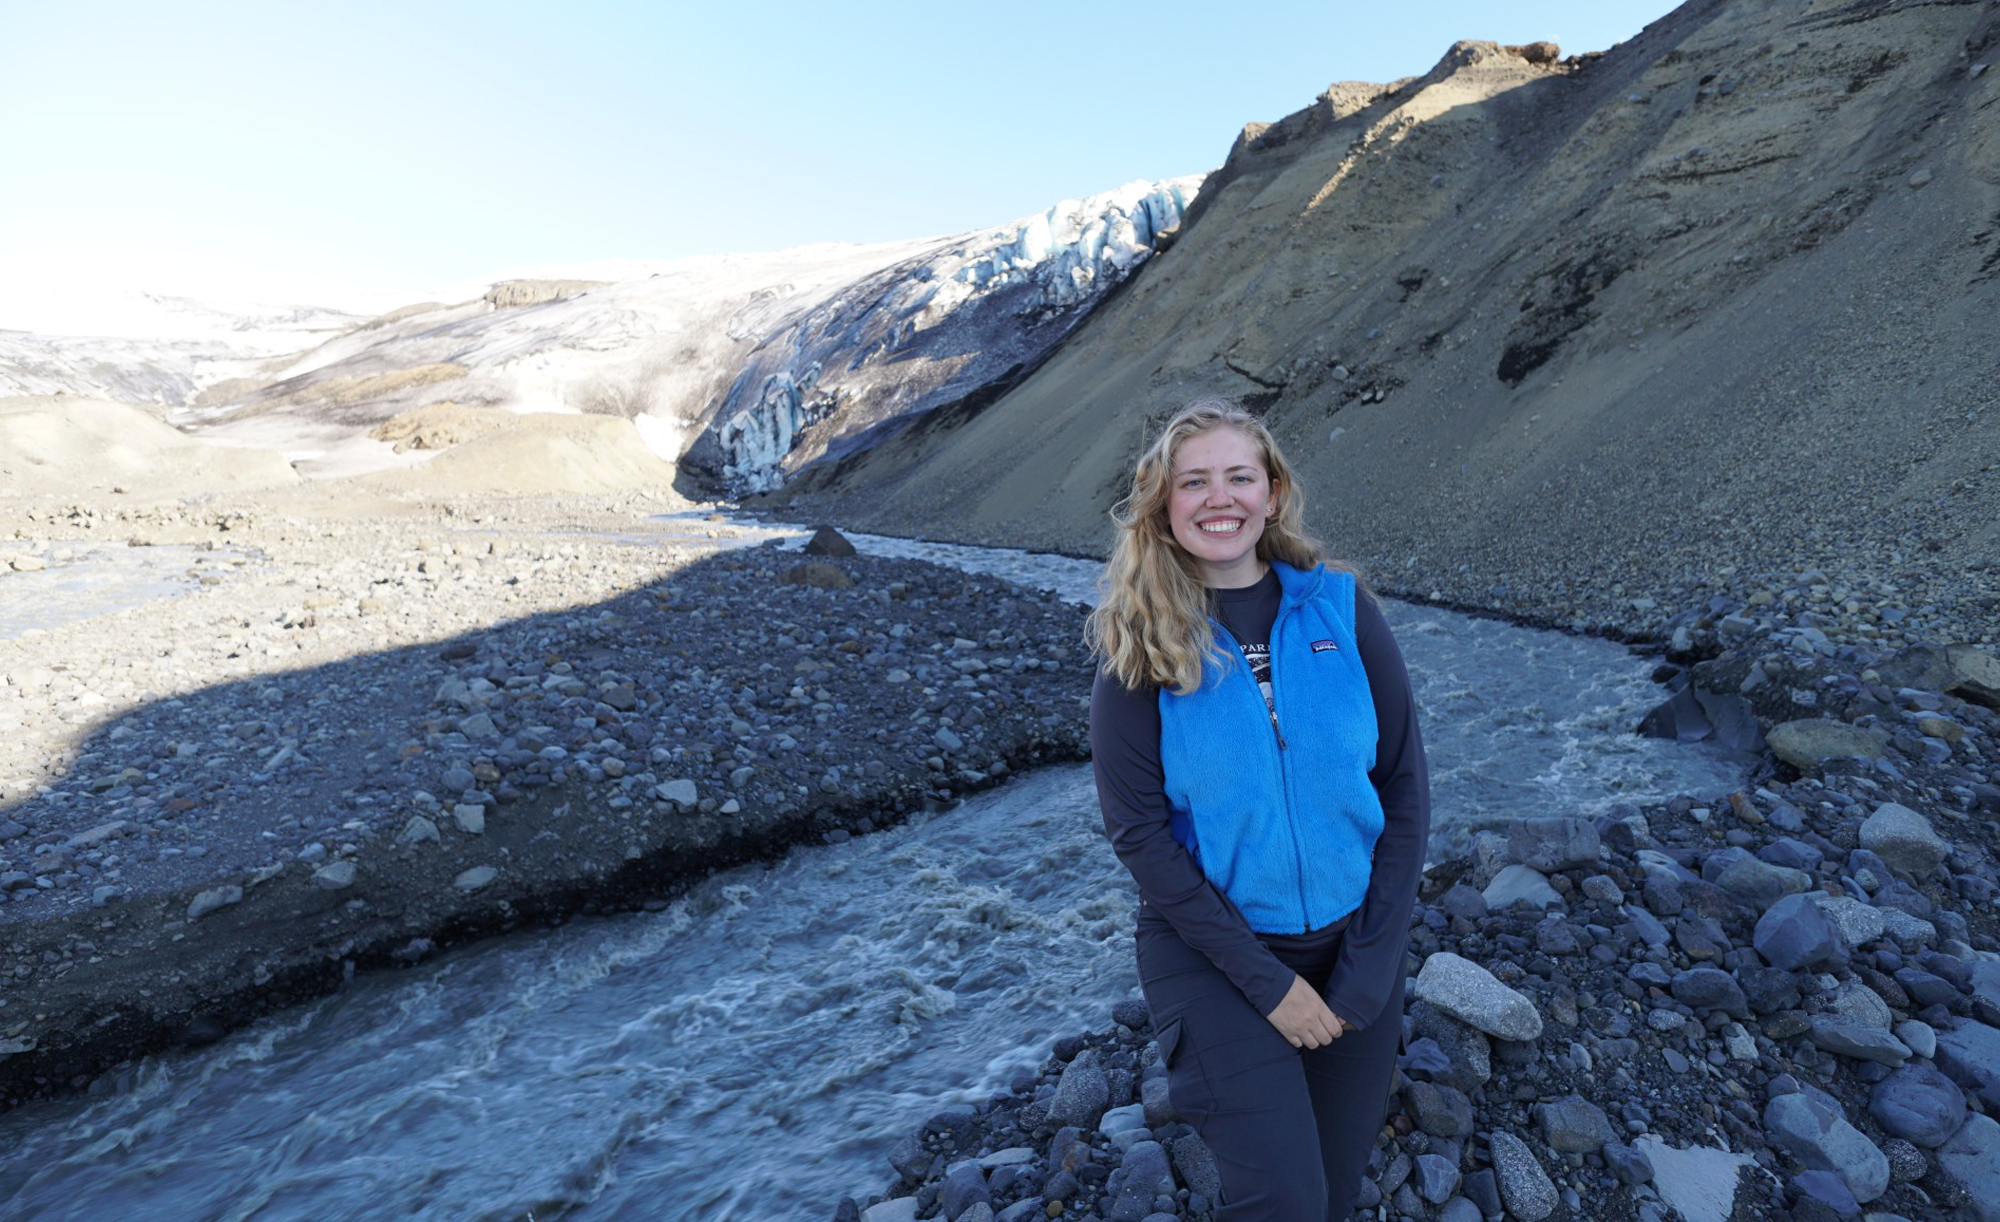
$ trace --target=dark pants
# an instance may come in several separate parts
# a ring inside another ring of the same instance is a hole
[[[1294,1048],[1205,955],[1187,946],[1164,919],[1142,909],[1137,936],[1139,973],[1168,1073],[1171,1101],[1196,1129],[1215,1155],[1221,1183],[1217,1222],[1347,1222],[1370,1149],[1385,1118],[1390,1081],[1401,1034],[1402,978],[1378,1021],[1314,1050]],[[1300,936],[1263,938],[1280,959],[1316,989],[1323,989],[1341,943],[1338,929]]]

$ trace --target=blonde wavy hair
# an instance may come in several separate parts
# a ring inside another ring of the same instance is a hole
[[[1222,657],[1209,623],[1210,596],[1193,558],[1174,540],[1168,516],[1174,461],[1184,441],[1217,428],[1234,428],[1258,446],[1276,507],[1256,544],[1256,555],[1263,560],[1279,559],[1305,570],[1328,560],[1326,549],[1303,526],[1304,497],[1291,469],[1263,422],[1230,400],[1209,397],[1186,405],[1166,423],[1136,463],[1130,492],[1110,513],[1119,535],[1101,580],[1099,601],[1086,622],[1086,640],[1107,671],[1128,688],[1159,686],[1184,695],[1200,687],[1205,659]]]

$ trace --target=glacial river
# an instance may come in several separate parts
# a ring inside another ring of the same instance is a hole
[[[893,1176],[885,1157],[894,1142],[934,1111],[979,1101],[1043,1059],[1055,1037],[1105,1026],[1113,1002],[1137,994],[1131,951],[1132,886],[1101,838],[1088,766],[1066,765],[1021,776],[942,815],[709,878],[660,912],[590,920],[470,946],[407,971],[362,976],[337,995],[265,1020],[203,1051],[146,1058],[108,1076],[97,1095],[20,1108],[0,1120],[0,1217],[29,1219],[594,1219],[825,1222],[842,1196],[880,1191]],[[1638,739],[1627,731],[1660,696],[1643,661],[1619,646],[1394,603],[1387,610],[1418,688],[1440,829],[1464,829],[1522,814],[1596,814],[1612,803],[1675,793],[1716,796],[1740,781],[1740,765],[1716,752]],[[1097,566],[1079,560],[855,537],[862,550],[932,558],[1088,598]],[[716,532],[749,544],[796,529],[735,523]]]

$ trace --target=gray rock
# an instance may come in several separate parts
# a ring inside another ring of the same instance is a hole
[[[424,815],[412,815],[397,838],[399,843],[411,844],[425,842],[437,842],[441,839],[439,831],[435,823]]]
[[[1936,1157],[1940,1167],[1966,1187],[1973,1216],[1982,1222],[2000,1222],[2000,1123],[1985,1115],[1977,1115],[1970,1118],[1958,1133],[1938,1149]]]
[[[474,788],[476,781],[472,773],[462,765],[445,769],[441,776],[442,787],[448,792],[461,792]]]
[[[1735,979],[1726,972],[1713,967],[1698,967],[1677,973],[1671,978],[1670,991],[1674,998],[1699,1012],[1718,1010],[1740,1020],[1750,1018],[1749,1004],[1742,989]]]
[[[1961,1018],[1937,1032],[1936,1065],[1952,1080],[1978,1098],[1988,1111],[2000,1111],[2000,1030],[1971,1019]]]
[[[326,890],[343,890],[353,885],[357,871],[356,864],[351,860],[337,860],[315,870],[311,877],[312,884],[318,888]]]
[[[1852,949],[1876,941],[1884,935],[1886,925],[1883,911],[1851,897],[1835,897],[1823,892],[1814,892],[1809,896],[1833,924],[1845,947]]]
[[[698,801],[698,789],[693,779],[679,778],[667,781],[655,787],[655,796],[663,800],[672,802],[683,809],[695,807]]]
[[[1558,1201],[1555,1187],[1526,1143],[1510,1132],[1496,1129],[1488,1138],[1501,1197],[1509,1213],[1525,1222],[1540,1222],[1555,1211]]]
[[[1916,1056],[1928,1059],[1935,1058],[1937,1044],[1935,1031],[1930,1025],[1919,1020],[1911,1019],[1896,1024],[1893,1032]]]
[[[1440,1205],[1452,1197],[1461,1182],[1461,1174],[1454,1161],[1435,1154],[1425,1153],[1415,1159],[1415,1183],[1420,1196],[1432,1205]]]
[[[1482,892],[1482,898],[1491,911],[1500,911],[1516,904],[1524,904],[1538,908],[1562,905],[1561,897],[1549,884],[1545,876],[1531,867],[1516,863],[1502,868]]]
[[[806,561],[788,569],[779,575],[778,581],[784,584],[804,586],[821,589],[844,589],[852,587],[855,583],[853,577],[839,567],[823,561]]]
[[[1910,1057],[1910,1050],[1886,1029],[1831,1015],[1815,1015],[1809,1021],[1808,1039],[1818,1048],[1855,1059],[1872,1061],[1894,1067],[1902,1065]]]
[[[496,879],[498,872],[493,866],[476,866],[461,872],[454,879],[453,886],[457,889],[467,891],[477,890],[490,884]]]
[[[915,1196],[890,1199],[871,1206],[862,1211],[863,1222],[916,1222],[919,1202]]]
[[[1448,1085],[1420,1081],[1409,1084],[1406,1097],[1413,1118],[1421,1131],[1432,1136],[1452,1139],[1470,1137],[1473,1132],[1474,1116],[1472,1104],[1466,1094]]]
[[[1983,1001],[2000,1009],[2000,962],[1988,961],[1979,961],[1971,964],[1969,970],[1971,993],[1975,999]]]
[[[1149,1129],[1161,1128],[1180,1119],[1179,1114],[1171,1102],[1169,1083],[1166,1077],[1152,1077],[1141,1080],[1140,1089],[1144,1121]]]
[[[856,555],[856,548],[841,532],[828,525],[820,525],[802,548],[803,554],[819,557],[847,557]]]
[[[186,918],[190,921],[197,920],[227,906],[241,902],[244,894],[241,886],[231,884],[207,889],[196,894],[187,907]]]
[[[1837,1016],[1887,1032],[1893,1024],[1893,1014],[1887,1002],[1862,980],[1847,980],[1839,983],[1830,994],[1822,994],[1830,1011]]]
[[[1860,841],[1863,848],[1873,851],[1893,868],[1918,878],[1926,876],[1949,856],[1952,845],[1936,833],[1927,819],[1916,811],[1896,803],[1884,803],[1861,824]]]
[[[1934,924],[1896,908],[1881,909],[1887,936],[1906,946],[1932,946],[1938,943],[1938,930]]]
[[[1783,896],[1805,892],[1812,885],[1810,876],[1799,870],[1769,863],[1758,858],[1744,848],[1732,847],[1710,853],[1702,864],[1702,878],[1757,909],[1763,909]]]
[[[1174,1184],[1166,1150],[1157,1141],[1143,1141],[1134,1145],[1126,1154],[1121,1169],[1122,1181],[1115,1194],[1106,1222],[1140,1222],[1153,1211],[1153,1201],[1157,1196],[1173,1194]]]
[[[1809,1169],[1793,1177],[1790,1182],[1793,1189],[1800,1197],[1816,1201],[1827,1207],[1837,1216],[1844,1219],[1858,1219],[1861,1214],[1861,1206],[1840,1176],[1829,1170]]]
[[[1535,1112],[1548,1144],[1559,1153],[1595,1153],[1616,1135],[1604,1112],[1594,1104],[1578,1095],[1569,1095],[1538,1106]]]
[[[1509,1040],[1522,1041],[1537,1039],[1543,1030],[1542,1018],[1528,998],[1500,983],[1488,970],[1453,953],[1441,951],[1427,957],[1415,982],[1416,997],[1488,1034]]]
[[[1923,1151],[1905,1139],[1891,1137],[1885,1140],[1882,1147],[1890,1165],[1892,1183],[1906,1183],[1919,1180],[1928,1175],[1931,1169],[1929,1160]]]
[[[1840,951],[1838,935],[1832,924],[1816,904],[1800,895],[1791,895],[1777,901],[1758,920],[1753,935],[1754,948],[1771,965],[1788,970],[1812,967],[1837,956]]]
[[[1946,652],[1951,678],[1944,690],[1968,701],[1992,708],[2000,708],[2000,659],[1984,649],[1968,644],[1956,644],[1947,647]]]
[[[945,1218],[950,1222],[955,1222],[975,1203],[988,1205],[990,1214],[990,1195],[983,1170],[977,1161],[968,1159],[953,1164],[948,1168],[940,1189],[940,1200]]]
[[[483,806],[472,804],[455,804],[452,808],[452,817],[459,828],[469,834],[483,834],[485,829],[485,811]]]
[[[932,736],[932,741],[942,750],[955,752],[963,748],[964,744],[961,737],[948,727],[939,727]]]
[[[1614,1141],[1605,1143],[1600,1152],[1606,1163],[1622,1184],[1629,1186],[1649,1182],[1654,1178],[1654,1170],[1650,1161],[1644,1153],[1632,1147]]]
[[[1801,1093],[1776,1096],[1766,1107],[1763,1125],[1769,1138],[1808,1168],[1832,1171],[1840,1175],[1859,1202],[1869,1202],[1880,1196],[1889,1184],[1889,1166],[1883,1153],[1833,1107],[1812,1096]]]
[[[1918,1063],[1905,1066],[1873,1086],[1868,1103],[1869,1114],[1889,1133],[1930,1149],[1940,1146],[1963,1126],[1967,1112],[1966,1098],[1958,1086],[1931,1066]]]
[[[1843,758],[1880,759],[1886,748],[1889,736],[1879,731],[1866,730],[1833,719],[1805,719],[1784,722],[1773,727],[1766,737],[1769,747],[1778,758],[1803,771],[1815,771],[1832,759]]]
[[[1438,1222],[1483,1222],[1485,1216],[1478,1206],[1463,1196],[1452,1198],[1441,1207],[1438,1216]]]
[[[1049,1124],[1057,1126],[1073,1125],[1084,1130],[1095,1129],[1109,1102],[1109,1083],[1095,1050],[1086,1049],[1078,1053],[1064,1069],[1058,1081],[1056,1091],[1048,1105]]]
[[[1219,1174],[1212,1152],[1197,1134],[1189,1133],[1175,1139],[1172,1144],[1172,1163],[1181,1183],[1193,1193],[1202,1195],[1212,1202],[1219,1196],[1220,1185]]]
[[[1509,825],[1508,857],[1514,862],[1526,865],[1544,874],[1596,862],[1600,852],[1600,837],[1595,827],[1587,820],[1567,817],[1539,817],[1512,821]]]

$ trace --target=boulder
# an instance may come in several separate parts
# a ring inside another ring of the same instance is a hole
[[[1809,1169],[1832,1171],[1840,1175],[1857,1200],[1864,1203],[1878,1198],[1890,1183],[1887,1157],[1840,1113],[1821,1098],[1799,1093],[1776,1096],[1766,1107],[1763,1127],[1772,1140]]]
[[[836,529],[828,525],[820,525],[801,550],[806,555],[820,557],[848,557],[857,554],[854,545]]]
[[[1938,835],[1925,817],[1909,808],[1893,802],[1883,804],[1860,825],[1860,842],[1862,847],[1874,852],[1892,868],[1920,879],[1929,874],[1949,856],[1952,850],[1951,844]]]
[[[1840,758],[1878,759],[1884,754],[1889,736],[1878,730],[1862,729],[1834,719],[1816,718],[1788,721],[1774,726],[1767,736],[1769,748],[1781,760],[1804,772],[1817,770],[1830,760]]]
[[[1968,1111],[1965,1096],[1958,1086],[1933,1067],[1919,1062],[1900,1068],[1875,1085],[1870,1094],[1868,1112],[1886,1132],[1927,1148],[1940,1147],[1963,1126]]]
[[[1790,895],[1775,902],[1757,922],[1753,935],[1754,948],[1772,966],[1789,970],[1813,967],[1840,954],[1839,937],[1832,924],[1815,903],[1801,895]]]
[[[777,578],[780,583],[822,589],[844,589],[855,585],[853,578],[837,566],[821,561],[805,561],[786,570]]]
[[[1946,651],[1952,678],[1945,690],[1968,701],[1989,707],[2000,708],[2000,658],[1976,646],[1962,644],[1949,646]]]
[[[1616,1135],[1605,1113],[1594,1104],[1578,1095],[1569,1095],[1538,1106],[1535,1112],[1548,1144],[1559,1153],[1596,1153]]]
[[[1542,1034],[1542,1018],[1529,999],[1501,983],[1484,968],[1453,953],[1441,951],[1431,954],[1425,961],[1415,982],[1416,997],[1489,1035],[1512,1041],[1534,1040]]]
[[[2000,1123],[1985,1115],[1974,1115],[1953,1137],[1936,1151],[1939,1167],[1965,1187],[1970,1198],[1971,1217],[1981,1222],[2000,1222]]]
[[[1815,1015],[1809,1021],[1808,1038],[1817,1048],[1855,1059],[1872,1061],[1891,1066],[1900,1066],[1909,1059],[1910,1050],[1886,1029],[1831,1015]]]
[[[1499,911],[1517,904],[1526,904],[1537,908],[1561,907],[1563,902],[1560,895],[1552,888],[1543,874],[1528,865],[1516,863],[1502,868],[1483,891],[1482,896],[1489,909]]]
[[[1937,1044],[1935,1060],[1938,1068],[1960,1086],[1978,1098],[1988,1111],[2000,1111],[2000,1030],[1970,1018],[1962,1018],[1935,1032]]]
[[[1555,1187],[1527,1144],[1512,1133],[1496,1129],[1489,1137],[1489,1145],[1502,1199],[1509,1214],[1526,1222],[1540,1222],[1555,1211],[1559,1200]]]
[[[1085,1130],[1095,1129],[1109,1102],[1110,1093],[1108,1079],[1094,1050],[1087,1049],[1078,1053],[1064,1069],[1057,1083],[1057,1088],[1048,1105],[1048,1123],[1056,1127],[1072,1125]]]
[[[1600,837],[1594,826],[1588,820],[1566,817],[1539,817],[1513,820],[1509,825],[1508,856],[1515,862],[1526,865],[1544,874],[1596,862],[1600,851]]]
[[[1711,853],[1702,862],[1702,878],[1754,908],[1763,909],[1786,895],[1802,893],[1812,885],[1811,876],[1798,869],[1772,864],[1760,859],[1744,848],[1730,847]]]

